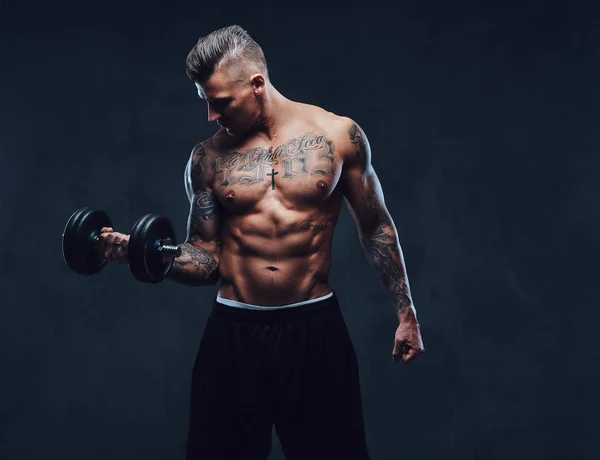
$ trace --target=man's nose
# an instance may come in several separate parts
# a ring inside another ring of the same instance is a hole
[[[209,122],[213,122],[219,119],[220,118],[220,114],[212,109],[210,107],[208,110],[208,120]]]

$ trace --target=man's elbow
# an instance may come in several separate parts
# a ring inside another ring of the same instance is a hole
[[[358,231],[361,238],[367,238],[385,231],[387,233],[396,231],[391,217],[388,212],[383,212],[375,216],[371,217],[367,219],[363,219],[357,222]]]
[[[210,261],[206,265],[207,270],[206,277],[206,285],[216,285],[220,278],[219,270],[220,258],[220,249],[221,248],[217,247],[209,252],[210,256]]]
[[[207,250],[205,254],[207,255],[208,259],[205,264],[206,269],[206,273],[205,277],[207,285],[216,285],[220,278],[219,272],[220,256],[220,248],[216,247],[211,250]]]

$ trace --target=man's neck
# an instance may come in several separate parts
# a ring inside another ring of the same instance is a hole
[[[278,135],[282,126],[284,126],[290,115],[290,108],[291,102],[277,91],[275,88],[271,87],[263,109],[263,115],[259,123],[256,128],[256,134],[262,137],[264,136],[271,143]]]

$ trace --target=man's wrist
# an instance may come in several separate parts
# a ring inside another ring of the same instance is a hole
[[[417,323],[416,310],[413,304],[404,304],[396,307],[396,311],[397,315],[399,321],[403,323]]]

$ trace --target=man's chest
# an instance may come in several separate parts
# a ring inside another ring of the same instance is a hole
[[[245,209],[253,206],[263,199],[277,199],[292,205],[296,204],[300,206],[314,204],[327,200],[333,192],[338,182],[341,170],[341,162],[334,141],[324,134],[314,133],[303,133],[279,145],[269,146],[258,146],[246,149],[243,148],[225,152],[216,157],[214,173],[212,182],[213,192],[220,203],[233,211]]]

